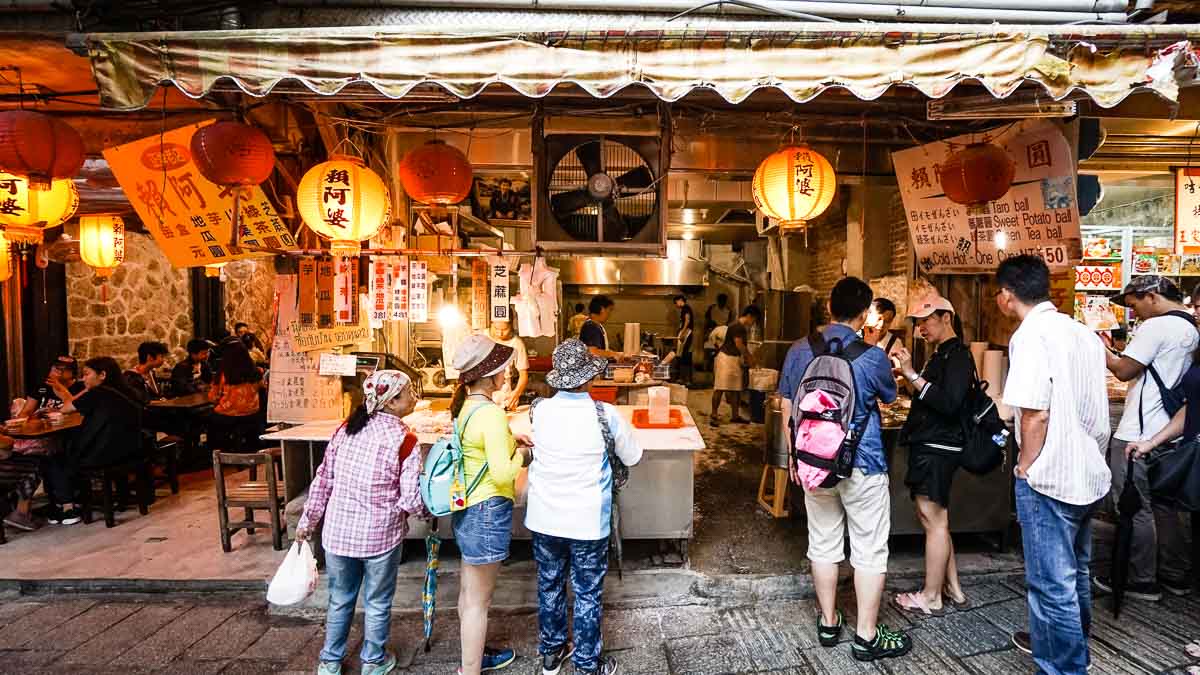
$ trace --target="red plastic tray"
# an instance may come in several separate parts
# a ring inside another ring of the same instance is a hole
[[[682,428],[685,424],[680,410],[675,408],[670,409],[669,414],[669,421],[664,424],[653,424],[649,422],[648,412],[648,408],[638,408],[633,411],[632,422],[635,427],[642,428],[650,428],[667,429]]]

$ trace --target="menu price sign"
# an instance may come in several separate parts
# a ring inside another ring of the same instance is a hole
[[[389,272],[392,266],[381,258],[373,256],[370,261],[370,306],[371,310],[370,319],[372,328],[381,328],[384,322],[388,317],[388,304],[390,296],[390,287]]]
[[[1175,209],[1175,254],[1200,254],[1200,168],[1177,168],[1176,172]]]
[[[119,184],[145,226],[174,267],[182,268],[229,261],[263,254],[244,250],[241,245],[291,250],[296,248],[296,242],[260,187],[243,188],[239,204],[241,228],[238,247],[231,246],[235,188],[216,185],[202,176],[190,153],[190,141],[196,130],[216,121],[208,120],[125,144],[106,149],[102,152]]]
[[[299,290],[298,306],[300,324],[311,325],[316,321],[317,307],[317,261],[310,257],[301,257],[298,262]]]
[[[1014,184],[1002,198],[970,207],[949,201],[939,181],[939,170],[953,152],[983,138],[982,134],[969,134],[892,153],[892,157],[911,236],[921,270],[925,273],[974,273],[992,271],[1005,258],[1025,253],[1042,257],[1051,268],[1066,268],[1081,257],[1082,249],[1076,193],[1076,166],[1072,144],[1054,123],[1039,119],[1020,121],[989,138],[989,142],[1002,147],[1015,164]]]
[[[283,422],[297,424],[306,422],[339,419],[342,415],[342,383],[340,378],[320,375],[320,356],[317,352],[301,353],[293,348],[293,331],[299,320],[297,291],[298,281],[296,275],[280,275],[276,280],[276,294],[279,299],[269,373],[267,418],[270,423]]]
[[[429,298],[428,291],[428,270],[426,261],[414,260],[410,262],[409,275],[409,317],[412,322],[421,323],[428,321]]]
[[[392,260],[391,265],[391,287],[392,291],[391,312],[391,320],[396,321],[404,321],[408,319],[409,292],[409,267],[407,257],[399,257]]]
[[[496,321],[510,321],[509,276],[509,265],[498,257],[490,257],[488,260],[491,268],[490,272],[491,288],[491,320]]]
[[[489,294],[489,275],[490,269],[486,261],[475,258],[472,262],[472,304],[471,321],[472,329],[479,330],[486,328],[489,322],[490,309]]]
[[[321,353],[319,357],[319,374],[323,376],[346,376],[351,377],[356,374],[357,358],[355,354],[345,354]]]
[[[317,276],[317,325],[321,327],[331,327],[334,322],[334,261],[330,259],[321,259],[316,262]]]

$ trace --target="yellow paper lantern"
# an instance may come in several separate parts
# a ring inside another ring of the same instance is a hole
[[[28,178],[0,172],[0,224],[5,230],[9,241],[37,244],[43,241],[43,230],[58,226],[73,216],[79,205],[78,193],[72,179],[54,179],[48,189],[31,189]]]
[[[780,221],[783,233],[805,231],[808,222],[822,214],[830,205],[836,191],[836,175],[832,166],[825,157],[807,146],[801,145],[782,148],[764,159],[757,168],[753,180],[753,198],[757,207],[767,215]]]
[[[372,238],[390,218],[390,196],[384,181],[355,157],[336,155],[329,161],[314,166],[302,177],[297,192],[297,208],[304,222],[317,234],[331,241],[331,253],[336,256],[357,256],[361,249],[360,242]]]
[[[125,232],[123,221],[118,215],[90,215],[80,217],[80,254],[83,262],[94,268],[97,276],[102,278],[110,276],[115,268],[124,261]]]
[[[6,237],[4,232],[0,232],[0,284],[6,281],[12,276],[13,270],[12,265],[11,246]]]

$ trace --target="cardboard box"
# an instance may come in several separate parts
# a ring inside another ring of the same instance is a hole
[[[418,250],[437,251],[449,251],[455,248],[453,237],[441,235],[419,235],[415,237],[415,244],[414,248]]]

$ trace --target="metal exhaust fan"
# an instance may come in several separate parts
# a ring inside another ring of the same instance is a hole
[[[541,141],[536,158],[535,245],[547,250],[630,252],[665,254],[667,201],[665,175],[667,159],[662,136],[645,136],[567,133],[541,136],[535,128],[535,138]]]

